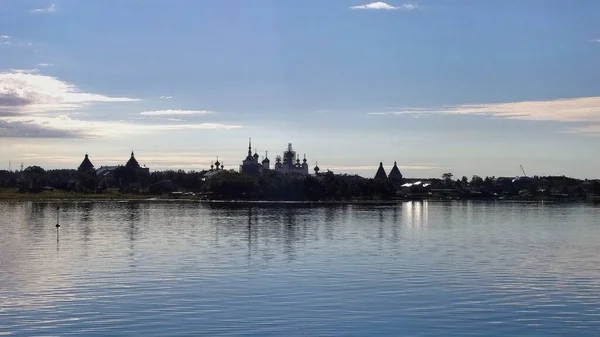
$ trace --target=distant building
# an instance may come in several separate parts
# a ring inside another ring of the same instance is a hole
[[[397,165],[397,164],[396,160],[393,167],[388,176],[388,180],[393,184],[397,186],[403,185],[402,184],[404,180],[402,175]]]
[[[259,156],[255,148],[254,156],[252,153],[252,147],[251,140],[250,138],[247,155],[240,166],[240,172],[253,175],[258,175],[267,170],[273,170],[282,173],[296,173],[308,175],[309,173],[309,168],[305,154],[301,162],[299,155],[297,156],[296,152],[293,148],[290,142],[286,151],[284,151],[283,156],[276,156],[276,161],[274,167],[271,169],[270,160],[268,157],[268,152],[265,153],[265,158],[259,163]],[[316,167],[316,172],[318,172],[318,167]]]
[[[381,161],[377,171],[375,175],[374,179],[380,181],[388,181],[397,186],[403,185],[404,179],[397,165],[396,160],[392,169],[389,175],[387,175],[383,166],[383,164]]]
[[[140,166],[134,155],[134,154],[133,150],[131,153],[131,157],[130,158],[125,165],[125,167],[129,169],[136,170],[141,173],[149,174],[149,168],[143,167]]]
[[[216,162],[211,162],[210,169],[210,170],[204,172],[201,179],[204,181],[209,179],[222,172],[225,172],[223,163],[219,162],[218,156]]]
[[[80,172],[82,172],[90,170],[94,170],[94,166],[90,160],[87,153],[86,153],[84,158],[77,170]]]
[[[383,164],[381,161],[380,164],[375,176],[374,179],[380,181],[387,181],[387,175],[383,166]]]
[[[123,166],[101,166],[97,169],[94,169],[94,166],[89,158],[87,153],[79,166],[77,170],[80,172],[84,172],[90,170],[94,170],[97,178],[99,182],[106,182],[110,187],[116,183],[115,177],[115,173],[118,168]],[[124,166],[127,168],[135,171],[139,174],[149,175],[149,168],[142,167],[136,159],[133,152],[132,152],[130,157]]]

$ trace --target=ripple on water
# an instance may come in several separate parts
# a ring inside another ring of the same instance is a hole
[[[130,203],[65,203],[59,242],[52,224],[55,215],[53,205],[44,203],[5,203],[0,203],[0,229],[5,233],[0,239],[0,335],[69,335],[102,336],[135,335],[282,336],[308,335],[323,336],[408,335],[415,336],[464,335],[597,336],[600,331],[600,297],[599,246],[595,239],[600,233],[598,208],[581,205],[557,205],[549,207],[532,204],[414,202],[380,207],[363,206],[297,207],[293,205],[215,206],[193,203],[134,202]]]

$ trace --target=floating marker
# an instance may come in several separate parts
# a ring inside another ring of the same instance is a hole
[[[60,214],[60,206],[58,205],[56,206],[57,214],[57,220],[56,227],[57,229],[60,228],[59,218]]]

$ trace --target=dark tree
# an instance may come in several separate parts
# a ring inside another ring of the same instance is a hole
[[[22,181],[26,189],[32,192],[38,192],[42,191],[46,183],[46,171],[42,168],[38,166],[30,166],[25,169],[22,173]]]

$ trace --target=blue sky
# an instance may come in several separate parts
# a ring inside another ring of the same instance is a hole
[[[139,161],[154,169],[204,169],[218,156],[227,168],[237,168],[245,154],[249,136],[261,155],[268,150],[271,158],[284,150],[288,142],[323,169],[372,176],[380,160],[389,169],[395,160],[406,177],[436,177],[447,171],[459,175],[518,176],[522,164],[530,175],[555,174],[595,178],[600,177],[600,53],[600,1],[569,2],[548,0],[375,2],[350,0],[254,1],[113,0],[109,1],[39,0],[0,1],[0,167],[37,164],[47,168],[76,168],[86,151],[96,166],[124,163],[133,149]]]

